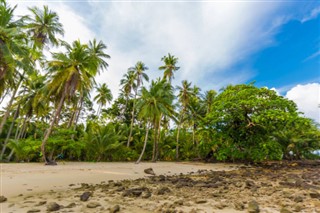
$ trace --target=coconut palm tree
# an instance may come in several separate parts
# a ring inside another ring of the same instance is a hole
[[[180,117],[178,120],[178,126],[176,142],[176,160],[180,159],[179,158],[179,137],[182,124],[183,125],[185,113],[187,112],[189,102],[195,95],[193,90],[191,87],[191,82],[189,82],[185,80],[182,81],[182,86],[177,86],[178,91],[179,89],[178,99],[180,103],[181,107],[180,113]]]
[[[120,81],[121,90],[123,94],[123,95],[126,99],[126,106],[127,106],[129,98],[131,95],[133,88],[137,87],[136,86],[135,78],[135,74],[134,71],[130,70],[129,69],[127,73],[123,75],[123,77]]]
[[[156,127],[163,114],[167,115],[172,114],[173,110],[172,104],[174,97],[172,89],[168,89],[168,83],[164,81],[156,80],[158,81],[152,81],[149,92],[144,86],[141,91],[141,96],[137,104],[137,108],[139,109],[139,117],[145,121],[146,127],[146,134],[142,151],[136,163],[139,163],[141,160],[145,151],[146,146],[148,138],[148,134],[151,126]]]
[[[134,67],[130,67],[128,72],[132,71],[134,75],[133,77],[135,81],[134,87],[133,88],[135,92],[133,103],[132,111],[131,116],[131,121],[129,134],[127,143],[127,147],[131,146],[130,145],[132,134],[133,125],[134,121],[136,97],[137,97],[138,89],[141,86],[139,85],[143,85],[143,80],[149,81],[149,78],[147,74],[145,73],[144,72],[149,69],[148,68],[143,62],[139,61],[138,61]]]
[[[53,60],[48,62],[49,72],[49,80],[47,86],[48,96],[52,98],[58,102],[56,106],[55,112],[50,124],[50,125],[45,134],[42,142],[41,149],[44,159],[48,164],[48,160],[46,157],[45,146],[60,113],[62,109],[65,99],[70,99],[78,92],[83,95],[84,94],[92,89],[95,83],[94,78],[99,71],[100,68],[106,64],[104,55],[101,57],[97,54],[92,54],[98,52],[97,50],[94,51],[88,47],[92,46],[90,45],[81,44],[80,41],[75,41],[70,45],[64,42],[63,44],[66,49],[66,53],[53,53]],[[99,51],[103,52],[106,47],[105,45],[101,45]]]
[[[94,98],[95,101],[99,104],[99,108],[97,114],[99,118],[100,116],[102,107],[106,105],[106,104],[111,102],[113,98],[111,91],[106,84],[107,83],[103,83],[103,84],[96,88],[98,93]]]
[[[37,7],[28,8],[32,15],[33,16],[26,16],[26,26],[28,35],[32,38],[33,46],[38,48],[42,50],[44,46],[49,44],[54,46],[58,46],[59,42],[57,35],[64,35],[63,25],[59,21],[59,17],[56,12],[49,10],[48,6],[43,6],[43,10]]]
[[[164,70],[163,79],[167,79],[171,84],[171,82],[174,77],[174,72],[180,69],[181,68],[176,66],[176,65],[178,62],[178,58],[177,58],[169,53],[168,52],[168,56],[166,56],[162,57],[161,62],[162,60],[165,64],[164,65],[159,67],[159,70]]]
[[[19,87],[24,77],[24,73],[29,70],[30,70],[33,64],[29,57],[31,52],[27,46],[25,41],[26,35],[22,30],[23,24],[24,26],[23,18],[15,18],[14,13],[16,6],[12,8],[7,5],[5,1],[0,1],[0,68],[0,96],[2,96],[4,91],[9,89],[12,91],[11,98],[6,109],[6,112],[2,118],[0,125],[0,134],[1,134],[5,123],[9,115],[13,101],[17,93]],[[19,72],[22,71],[22,74]]]
[[[214,100],[215,96],[216,98],[217,92],[214,90],[208,90],[210,91],[206,91],[205,94],[204,101],[206,112],[207,115],[210,112],[212,104],[213,104]]]

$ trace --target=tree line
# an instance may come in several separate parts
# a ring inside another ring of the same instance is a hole
[[[107,69],[110,56],[106,53],[107,47],[103,41],[92,40],[87,43],[82,43],[78,40],[71,43],[63,41],[64,30],[57,14],[46,6],[29,8],[30,15],[16,16],[14,12],[17,6],[11,6],[1,0],[0,5],[0,104],[5,100],[9,101],[0,115],[1,121],[0,125],[1,161],[43,161],[49,163],[57,159],[93,161],[114,161],[169,160],[183,160],[204,159],[210,157],[216,160],[231,161],[254,161],[311,158],[318,157],[311,152],[320,149],[319,130],[316,123],[310,119],[302,117],[294,103],[266,88],[258,88],[254,84],[228,85],[218,93],[212,90],[202,92],[200,88],[187,80],[183,80],[179,86],[172,86],[172,80],[179,69],[178,58],[170,53],[163,57],[159,69],[164,75],[160,78],[148,80],[148,67],[140,60],[124,74],[120,82],[121,89],[117,99],[113,100],[113,96],[106,83],[97,84],[95,80],[96,76]],[[59,47],[62,51],[50,53],[50,59],[44,53],[53,47]],[[94,103],[98,104],[97,113],[93,108]],[[93,89],[97,95],[91,98]],[[149,82],[149,86],[145,86],[144,82]],[[107,108],[107,103],[112,104]]]

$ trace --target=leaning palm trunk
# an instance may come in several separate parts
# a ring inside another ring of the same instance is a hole
[[[45,133],[45,135],[41,145],[41,150],[43,157],[43,158],[46,163],[48,163],[46,156],[45,149],[46,144],[49,137],[52,131],[52,130],[57,118],[59,117],[59,115],[61,112],[65,97],[65,92],[64,92],[61,97],[59,104],[49,127]],[[49,159],[50,161],[52,160],[50,159]]]
[[[81,112],[83,105],[83,94],[80,99],[80,106],[77,108],[79,109],[75,111],[77,111],[75,120],[74,121],[74,125],[73,129],[75,132],[77,125],[77,124],[79,120]],[[74,134],[72,134],[71,139],[73,140],[74,138]]]
[[[130,130],[127,143],[127,147],[131,146],[130,145],[132,134],[134,119],[135,106],[136,96],[135,97],[133,104],[132,115],[130,127]]]
[[[179,159],[179,139],[180,131],[181,127],[179,123],[178,127],[177,136],[176,141],[177,139],[176,144],[176,155],[175,158],[176,156],[176,161],[180,160]]]
[[[15,111],[14,118],[10,126],[9,131],[8,130],[7,136],[4,142],[0,156],[0,160],[4,159],[3,158],[3,156],[6,150],[7,144],[9,140],[14,124],[19,115],[20,108],[20,104],[19,103],[17,110]]]
[[[143,148],[138,160],[137,159],[136,164],[139,164],[144,154],[148,138],[149,128],[148,123],[146,126],[147,131],[146,129],[146,134]]]
[[[20,86],[20,84],[22,81],[22,76],[21,79],[18,84],[16,88],[14,90],[11,98],[7,106],[7,107],[4,117],[2,119],[0,126],[0,134],[2,133],[3,129],[4,126],[8,118],[10,113],[11,107],[15,98],[17,92]]]

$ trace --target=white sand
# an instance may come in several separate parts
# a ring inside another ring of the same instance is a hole
[[[164,174],[169,175],[192,172],[204,169],[211,170],[229,170],[233,167],[225,164],[208,164],[193,162],[187,163],[189,162],[168,162],[146,163],[135,164],[131,162],[119,162],[97,163],[69,162],[61,162],[56,166],[46,166],[42,163],[20,163],[0,164],[0,172],[1,182],[0,195],[3,195],[9,199],[17,196],[20,194],[26,195],[54,190],[62,190],[67,189],[69,184],[86,183],[100,183],[103,181],[113,180],[134,179],[140,178],[146,176],[144,169],[152,167],[157,175]]]

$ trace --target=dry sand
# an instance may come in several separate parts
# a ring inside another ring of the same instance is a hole
[[[234,169],[234,165],[220,164],[208,164],[193,162],[167,162],[147,163],[143,162],[139,164],[135,164],[131,162],[119,162],[97,163],[71,162],[61,162],[56,166],[44,166],[43,163],[18,163],[0,164],[1,174],[1,185],[0,194],[6,197],[8,201],[0,204],[1,206],[1,212],[27,212],[25,208],[20,209],[18,205],[13,206],[14,202],[18,202],[24,198],[41,194],[45,194],[53,190],[56,192],[63,192],[68,190],[70,184],[78,184],[82,183],[95,184],[101,183],[102,181],[132,179],[142,178],[148,176],[144,173],[144,169],[152,167],[156,174],[157,175],[173,175],[182,173],[185,174],[198,171],[199,170],[212,170],[217,171]]]

